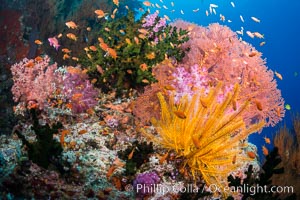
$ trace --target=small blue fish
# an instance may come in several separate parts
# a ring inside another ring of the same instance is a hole
[[[88,42],[88,38],[86,34],[84,34],[84,40],[87,44]]]

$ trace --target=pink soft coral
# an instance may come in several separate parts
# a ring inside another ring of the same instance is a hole
[[[139,102],[134,113],[144,113],[142,115],[147,122],[153,116],[159,115],[154,107],[158,105],[155,92],[163,92],[171,85],[177,93],[175,96],[175,101],[184,95],[192,96],[196,88],[206,88],[215,86],[219,81],[223,81],[223,94],[232,90],[233,85],[237,82],[240,86],[240,94],[235,102],[237,107],[250,99],[250,105],[248,111],[243,116],[248,126],[262,120],[266,121],[266,126],[273,126],[281,120],[284,115],[284,101],[273,77],[273,72],[267,69],[265,61],[261,57],[261,53],[256,50],[253,46],[239,39],[235,33],[227,27],[217,24],[211,24],[207,28],[180,20],[173,23],[173,26],[191,31],[189,35],[190,40],[182,45],[183,49],[189,48],[190,50],[186,55],[182,62],[172,64],[158,64],[155,68],[158,72],[161,67],[166,71],[172,71],[172,73],[162,73],[156,77],[159,82],[154,84],[150,87],[146,88],[145,93],[138,98],[137,102]],[[218,98],[221,101],[224,95],[220,94]],[[148,105],[143,107],[144,103]],[[169,78],[171,74],[173,78]],[[164,81],[173,79],[171,81]]]
[[[197,64],[201,70],[207,70],[211,85],[216,84],[217,81],[222,81],[227,88],[238,82],[241,87],[240,98],[236,100],[238,104],[247,100],[251,100],[249,111],[243,116],[249,125],[261,120],[266,120],[266,126],[274,126],[284,115],[284,101],[281,96],[281,92],[277,89],[277,85],[272,71],[267,69],[265,61],[261,57],[261,53],[256,50],[253,46],[239,39],[235,33],[227,27],[215,23],[210,25],[206,28],[194,24],[179,20],[172,24],[180,28],[187,29],[191,32],[189,33],[190,40],[181,46],[184,48],[190,48],[190,52],[184,58],[182,63],[189,71],[192,66]]]
[[[46,55],[43,59],[39,58],[34,60],[25,58],[20,62],[15,64],[11,67],[11,70],[13,77],[14,84],[12,88],[13,98],[15,102],[23,103],[27,106],[30,104],[34,103],[39,109],[43,109],[47,103],[47,99],[50,98],[53,93],[56,89],[57,83],[61,81],[61,77],[58,73],[54,73],[57,68],[57,63],[50,64],[50,58]]]

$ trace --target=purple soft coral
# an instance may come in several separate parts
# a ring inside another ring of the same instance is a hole
[[[160,18],[157,24],[154,26],[153,31],[155,32],[159,32],[162,28],[166,26],[166,19],[164,18]]]
[[[148,172],[140,174],[136,177],[136,178],[133,183],[133,186],[138,197],[142,197],[142,198],[155,192],[155,184],[158,184],[160,181],[160,177],[154,172]]]
[[[174,73],[173,72],[173,77],[175,77],[173,85],[176,89],[175,100],[175,102],[178,102],[181,98],[182,97],[186,95],[190,98],[193,96],[195,89],[196,88],[200,89],[204,89],[207,94],[209,89],[208,86],[208,80],[209,80],[207,75],[208,73],[206,69],[205,68],[199,69],[199,67],[196,63],[196,65],[191,66],[190,71],[189,73],[184,67],[178,67]]]
[[[96,98],[98,94],[98,92],[93,86],[87,78],[86,74],[80,73],[69,73],[69,72],[65,75],[64,80],[64,89],[63,91],[69,101],[71,102],[72,106],[72,111],[75,113],[81,113],[94,106],[97,104]]]
[[[146,20],[144,24],[141,26],[146,27],[150,27],[154,25],[155,23],[155,21],[158,15],[158,12],[155,12],[155,13],[147,15],[145,19]]]

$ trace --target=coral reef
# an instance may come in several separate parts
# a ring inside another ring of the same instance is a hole
[[[24,13],[0,11],[0,16],[12,15],[14,28],[8,23],[9,19],[0,19],[5,31],[12,30],[12,35],[5,33],[3,38],[11,40],[4,45],[5,41],[0,41],[1,51],[1,64],[9,55],[15,64],[11,66],[12,78],[9,83],[6,74],[0,76],[0,102],[4,102],[9,95],[1,96],[13,84],[11,92],[16,105],[13,110],[19,121],[12,131],[12,138],[0,136],[0,157],[0,198],[9,199],[137,199],[248,198],[252,195],[245,192],[210,191],[209,186],[214,185],[224,190],[227,186],[243,186],[247,184],[260,184],[267,187],[271,186],[271,178],[283,172],[278,153],[283,154],[283,160],[286,164],[287,178],[298,172],[299,141],[292,143],[292,136],[280,135],[276,140],[279,147],[268,155],[260,173],[256,146],[248,143],[247,136],[267,126],[274,126],[284,115],[283,100],[273,77],[273,72],[267,69],[260,53],[254,47],[237,38],[236,34],[227,27],[215,24],[204,27],[181,21],[168,24],[169,17],[158,12],[150,13],[153,7],[160,7],[148,1],[126,0],[52,1],[29,0],[24,3],[11,1],[6,8],[16,5],[17,9],[24,8]],[[254,198],[278,198],[277,194],[272,195],[262,194]],[[294,120],[295,132],[300,130],[299,122]],[[168,191],[155,191],[157,186]],[[18,56],[28,57],[19,62]],[[23,48],[17,51],[21,40]],[[194,188],[198,191],[183,191]],[[296,196],[283,196],[291,199]],[[143,5],[150,8],[145,11]],[[8,54],[3,52],[16,51]]]

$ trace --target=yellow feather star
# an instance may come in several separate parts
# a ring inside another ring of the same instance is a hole
[[[218,102],[218,95],[222,87],[222,83],[219,83],[216,87],[211,89],[208,95],[205,95],[204,90],[194,95],[190,101],[186,96],[181,99],[179,104],[175,104],[172,95],[168,104],[161,93],[157,93],[161,107],[161,119],[157,120],[153,119],[152,123],[156,128],[160,137],[152,135],[146,134],[152,141],[156,142],[166,149],[175,151],[178,157],[183,157],[185,161],[183,167],[188,166],[195,180],[196,175],[201,175],[207,185],[216,184],[221,187],[227,186],[227,177],[230,172],[234,171],[245,161],[249,160],[242,150],[240,141],[246,139],[248,135],[259,130],[264,126],[265,122],[260,122],[257,124],[246,127],[245,123],[241,115],[245,112],[249,102],[246,102],[237,109],[232,109],[233,102],[237,99],[239,92],[239,84],[235,85],[233,91],[227,94],[222,102]],[[182,116],[177,116],[179,111]],[[233,159],[239,160],[240,162],[233,161]]]

